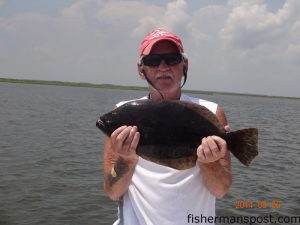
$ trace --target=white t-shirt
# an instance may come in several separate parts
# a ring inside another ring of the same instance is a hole
[[[123,224],[124,225],[170,225],[199,224],[207,224],[211,225],[215,223],[205,223],[204,217],[215,217],[215,196],[211,194],[203,183],[199,166],[195,165],[192,169],[178,170],[149,161],[139,157],[128,191],[124,194],[123,198],[119,201],[118,214],[118,219],[113,225]],[[187,96],[183,94],[179,100],[192,102],[206,107],[215,114],[217,109],[217,104],[204,100]],[[127,102],[129,101],[117,103],[117,107]],[[146,96],[140,99],[147,99]],[[203,223],[201,223],[201,217]]]

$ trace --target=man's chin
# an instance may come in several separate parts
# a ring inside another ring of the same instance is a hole
[[[180,88],[180,86],[175,86],[174,83],[168,83],[164,82],[166,83],[159,83],[161,84],[156,83],[155,85],[155,89],[160,91],[162,93],[170,93],[178,91]]]
[[[173,79],[169,78],[161,78],[157,79],[157,80],[155,84],[156,87],[160,87],[162,89],[168,89],[172,87],[173,85],[174,87],[174,83]]]

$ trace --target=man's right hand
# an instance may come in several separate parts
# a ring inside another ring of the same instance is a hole
[[[140,138],[140,134],[137,130],[137,126],[122,126],[117,129],[111,134],[110,138],[106,136],[104,151],[104,189],[105,191],[111,199],[116,200],[120,198],[128,190],[135,167],[138,161],[138,156],[136,153],[136,149]]]
[[[111,139],[112,147],[116,154],[118,155],[127,161],[128,160],[137,162],[138,158],[137,154],[136,153],[136,149],[140,138],[140,134],[137,130],[137,126],[122,126],[118,128],[111,134]]]

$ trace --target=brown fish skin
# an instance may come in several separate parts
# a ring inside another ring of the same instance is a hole
[[[225,133],[217,118],[213,113],[203,106],[189,102],[170,100],[153,101],[149,100],[135,100],[127,103],[100,117],[96,123],[97,127],[109,136],[114,130],[123,125],[132,126],[137,126],[140,133],[141,134],[139,144],[137,148],[137,154],[143,156],[153,159],[167,160],[170,159],[178,159],[196,156],[197,147],[200,145],[203,137],[215,135],[220,137],[226,140],[229,149],[243,164],[248,166],[258,153],[257,148],[258,132],[256,128],[249,128],[228,133]]]

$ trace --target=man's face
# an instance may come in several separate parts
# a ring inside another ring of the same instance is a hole
[[[181,88],[181,80],[183,75],[184,63],[183,59],[180,63],[173,65],[167,65],[163,58],[158,66],[148,66],[144,65],[144,72],[155,87],[162,92],[174,92]],[[175,44],[169,41],[160,41],[153,46],[151,51],[149,55],[159,54],[178,53],[178,50]]]

